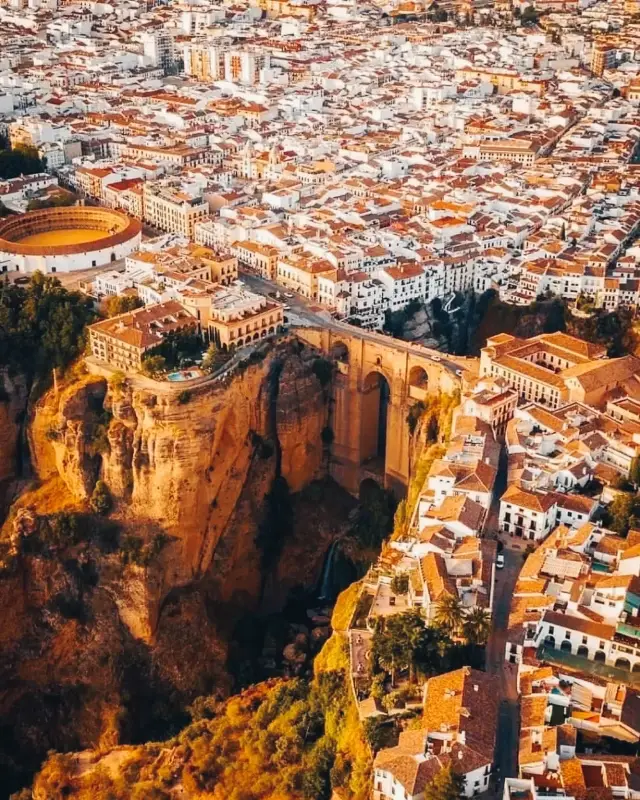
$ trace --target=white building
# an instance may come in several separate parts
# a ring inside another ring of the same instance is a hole
[[[556,498],[553,493],[539,493],[529,492],[514,484],[509,486],[501,498],[499,514],[499,530],[513,536],[533,541],[541,541],[552,531],[556,523],[557,509]]]

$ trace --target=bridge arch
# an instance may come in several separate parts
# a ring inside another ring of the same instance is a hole
[[[461,387],[463,370],[475,371],[474,362],[442,354],[418,344],[403,342],[377,333],[331,322],[323,326],[294,328],[295,335],[315,349],[324,353],[336,364],[335,376],[331,389],[331,425],[334,435],[331,450],[330,470],[335,480],[356,495],[361,483],[368,476],[401,494],[406,489],[411,471],[412,443],[407,418],[409,410],[418,401],[426,401],[431,393],[452,393]]]
[[[410,368],[407,384],[407,396],[414,400],[425,401],[429,387],[429,378],[426,370],[423,366],[415,365]]]
[[[387,436],[389,417],[389,408],[391,401],[391,384],[389,379],[382,370],[372,369],[367,373],[362,382],[361,394],[362,398],[360,424],[360,463],[369,465],[372,471],[384,473],[387,444]]]
[[[341,340],[338,340],[332,343],[329,353],[330,358],[345,364],[349,364],[349,348],[347,344]]]

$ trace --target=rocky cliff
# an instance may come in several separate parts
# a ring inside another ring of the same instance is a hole
[[[328,418],[327,393],[314,373],[315,355],[291,341],[253,358],[230,378],[182,392],[138,380],[123,386],[80,370],[42,398],[30,416],[29,441],[37,483],[13,505],[0,539],[0,601],[7,612],[0,634],[0,674],[7,689],[0,696],[0,717],[8,734],[0,760],[14,775],[14,789],[50,747],[62,750],[156,738],[182,724],[184,705],[199,694],[230,690],[225,665],[229,632],[242,613],[280,605],[291,587],[316,580],[325,550],[338,529],[326,514],[309,523],[296,518],[296,492],[326,473],[326,454],[321,435]],[[114,505],[108,518],[95,516],[90,502],[98,479],[105,483]],[[12,437],[9,416],[0,419],[1,436]]]
[[[11,374],[7,369],[0,369],[0,484],[15,477],[19,464],[19,453],[22,425],[26,407],[28,391],[25,378],[21,375]]]
[[[324,473],[321,433],[327,418],[326,396],[311,368],[315,355],[286,344],[227,380],[180,393],[159,385],[158,391],[137,385],[114,388],[101,376],[83,375],[56,393],[50,392],[37,407],[30,432],[34,466],[41,480],[61,477],[71,495],[81,502],[89,499],[99,476],[106,484],[115,503],[114,517],[126,528],[132,521],[137,531],[162,532],[169,540],[163,551],[157,582],[158,605],[171,589],[188,584],[206,574],[220,540],[232,521],[247,503],[259,514],[262,501],[277,474],[283,477],[293,493]],[[148,621],[133,626],[135,636],[151,637],[155,624],[155,614],[150,608]]]

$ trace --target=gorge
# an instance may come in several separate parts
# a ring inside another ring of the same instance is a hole
[[[232,379],[181,395],[120,386],[77,366],[27,410],[27,386],[19,377],[4,375],[1,430],[5,486],[17,475],[22,419],[28,412],[28,446],[35,480],[18,482],[22,491],[10,510],[3,528],[0,594],[7,610],[0,647],[4,691],[0,700],[2,765],[11,777],[7,789],[17,790],[50,749],[68,750],[166,735],[185,722],[184,707],[199,695],[216,692],[224,697],[234,688],[226,667],[229,637],[238,621],[247,613],[280,610],[294,587],[313,587],[318,579],[326,550],[344,525],[352,501],[326,480],[328,455],[322,436],[329,414],[328,393],[312,370],[318,355],[294,342],[282,342],[235,374]],[[99,478],[107,487],[113,509],[108,518],[93,513],[91,499]],[[301,490],[315,484],[312,502]]]
[[[316,586],[319,607],[358,574],[354,562],[370,563],[391,524],[393,508],[381,494],[363,516],[352,495],[375,477],[402,492],[416,454],[414,428],[406,423],[408,412],[432,391],[455,388],[457,364],[442,365],[417,349],[412,353],[380,337],[331,337],[313,330],[266,344],[239,363],[233,374],[183,390],[138,377],[126,378],[76,362],[36,399],[17,370],[4,370],[0,433],[3,447],[2,474],[7,498],[13,497],[0,538],[0,595],[7,611],[0,642],[0,669],[6,689],[0,698],[0,762],[7,775],[6,796],[30,782],[49,750],[99,752],[174,736],[189,720],[188,706],[203,696],[216,703],[269,674],[261,643],[276,641],[276,662],[283,644],[281,611],[298,606]],[[301,633],[303,644],[287,668],[297,675],[327,636],[320,627],[317,639]],[[316,660],[316,674],[346,667],[334,636]],[[353,760],[355,786],[362,784],[368,750],[364,747]],[[379,382],[370,383],[373,374],[389,384],[388,417],[381,410]],[[379,453],[380,418],[386,423],[386,447]],[[348,535],[359,527],[367,532],[359,543]],[[348,736],[360,748],[361,733]],[[336,563],[343,577],[331,580]]]

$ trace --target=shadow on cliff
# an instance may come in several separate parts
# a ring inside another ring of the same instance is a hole
[[[225,696],[250,675],[264,641],[263,620],[279,615],[291,597],[316,587],[330,543],[343,534],[355,501],[327,479],[330,364],[295,342],[285,342],[263,352],[228,381],[176,396],[113,386],[103,377],[76,372],[41,399],[30,418],[28,437],[36,478],[11,509],[0,538],[0,602],[6,611],[0,631],[0,771],[4,777],[0,795],[24,786],[50,749],[65,751],[167,738],[185,723],[187,706],[204,693]],[[108,519],[92,513],[98,481],[114,510]]]

